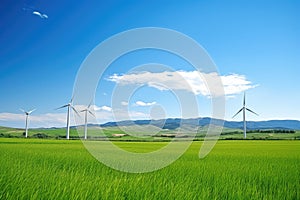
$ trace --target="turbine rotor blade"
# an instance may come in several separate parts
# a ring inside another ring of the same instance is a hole
[[[95,114],[89,110],[88,111],[89,113],[96,118]]]
[[[79,116],[79,115],[78,111],[73,107],[75,106],[70,105],[70,106],[75,113]]]
[[[37,109],[34,109],[30,111],[27,113],[30,114],[36,110]]]
[[[19,110],[25,113],[26,113],[26,111],[20,108]]]
[[[71,105],[72,104],[76,94],[76,91],[73,91],[72,96],[70,100]]]
[[[56,110],[67,107],[69,105],[67,104],[65,105],[64,105],[55,109]]]
[[[246,109],[246,110],[258,116],[260,116],[258,114],[251,110],[247,108]]]
[[[242,108],[231,118],[233,118],[241,112],[244,108]]]

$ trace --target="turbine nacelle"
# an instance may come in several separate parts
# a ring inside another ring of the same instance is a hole
[[[96,116],[95,115],[91,110],[91,103],[84,109],[79,111],[82,112],[87,112],[94,116],[95,118]],[[94,109],[93,108],[93,110],[94,110]]]
[[[245,102],[246,102],[245,99],[246,97],[244,92],[243,106],[235,115],[234,114],[232,118],[233,118],[238,115],[241,111],[248,111],[258,116],[260,115],[250,109],[246,107]]]
[[[67,107],[71,108],[75,113],[79,115],[78,111],[76,110],[72,103],[72,100],[71,102],[62,106],[55,109],[56,110],[57,110]]]
[[[25,111],[25,110],[20,108],[19,110],[26,114],[27,115],[29,115],[37,109],[35,109],[29,111]]]

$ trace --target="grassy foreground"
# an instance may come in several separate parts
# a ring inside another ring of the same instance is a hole
[[[116,171],[107,167],[96,160],[89,154],[80,141],[0,138],[0,199],[300,199],[300,141],[219,141],[211,153],[205,159],[199,160],[198,155],[202,142],[194,142],[185,154],[171,165],[158,171],[144,174],[133,174]],[[148,142],[144,143],[132,142],[116,142],[119,146],[125,149],[135,149],[142,152],[144,147],[156,149],[166,144],[162,142]]]

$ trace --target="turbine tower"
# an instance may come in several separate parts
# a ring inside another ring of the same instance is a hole
[[[245,102],[245,98],[246,96],[244,92],[243,107],[231,118],[233,118],[237,115],[242,111],[243,111],[243,116],[244,132],[244,139],[246,139],[246,130],[247,132],[246,123],[246,111],[248,111],[258,116],[258,114],[246,107]]]
[[[55,110],[67,107],[68,108],[67,113],[67,118],[66,133],[66,139],[69,140],[70,132],[70,119],[71,109],[73,109],[73,110],[77,115],[78,113],[72,104],[73,99],[73,97],[69,103],[58,108]]]
[[[26,116],[25,121],[25,138],[29,137],[28,136],[28,120],[29,116],[32,112],[36,110],[37,109],[34,109],[30,111],[26,111],[22,109],[19,109],[24,113],[25,113]]]
[[[88,107],[80,111],[81,112],[85,112],[85,121],[84,134],[84,138],[86,141],[87,137],[87,129],[88,117],[88,113],[89,113],[95,117],[95,115],[91,112],[90,108],[91,104],[89,104]]]

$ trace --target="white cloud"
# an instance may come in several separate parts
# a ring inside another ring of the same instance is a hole
[[[30,127],[34,128],[43,127],[47,128],[52,127],[66,127],[66,112],[62,113],[54,113],[36,114],[34,113],[29,116]],[[21,113],[0,113],[0,126],[23,127],[25,122],[25,114]],[[91,105],[91,110],[97,117],[97,121],[94,116],[89,117],[89,123],[102,123],[106,121],[109,121],[113,119],[112,114],[112,108],[107,106],[103,106],[99,107],[95,105]],[[84,120],[83,113],[79,112],[87,108],[87,106],[85,105],[74,105],[74,107],[78,112],[79,115],[74,114],[73,110],[72,110],[70,122],[72,127],[77,124],[83,124]],[[74,121],[76,117],[76,122]]]
[[[33,11],[32,14],[35,15],[36,15],[43,19],[48,19],[48,16],[47,15],[42,13],[38,11]]]
[[[37,115],[33,114],[29,116],[30,127],[54,127],[52,126],[60,127],[65,126],[66,122],[66,113],[48,113],[44,114],[41,114]],[[7,124],[16,124],[12,126],[20,127],[24,127],[23,126],[25,122],[25,115],[23,114],[9,113],[0,113],[0,120],[1,124],[5,126]]]
[[[112,108],[108,106],[100,106],[100,107],[96,105],[91,105],[90,108],[91,111],[108,111],[108,112],[112,111]],[[86,109],[87,107],[87,105],[74,105],[74,108],[79,112]]]
[[[249,89],[256,87],[258,85],[253,85],[252,82],[248,81],[244,75],[233,74],[221,76],[214,72],[205,74],[197,71],[183,71],[182,70],[178,71],[170,72],[166,71],[158,73],[146,72],[137,73],[121,75],[115,74],[109,77],[108,80],[115,82],[122,85],[147,85],[151,87],[155,88],[159,90],[183,90],[191,92],[197,95],[201,95],[209,97],[212,94],[217,96],[222,94],[224,90],[225,95],[233,96]],[[220,80],[223,82],[223,88],[217,87],[217,84],[213,84]],[[207,87],[207,82],[210,83],[211,89],[210,91]]]
[[[89,122],[87,123],[99,124],[104,123],[110,121],[135,120],[140,119],[150,119],[149,115],[145,113],[136,111],[129,111],[122,109],[115,110],[113,111],[111,107],[106,106],[102,106],[95,110],[94,114],[96,118],[90,114],[88,118]],[[62,113],[56,113],[34,114],[30,115],[29,120],[29,128],[36,128],[43,127],[47,128],[52,127],[66,127],[66,112]],[[25,125],[25,115],[22,113],[0,113],[0,126],[6,126],[23,128]],[[71,118],[71,126],[84,124],[84,118],[81,113],[80,116],[76,115],[72,111]],[[75,121],[76,118],[76,123]]]
[[[112,112],[112,108],[107,106],[101,106],[100,109],[101,110],[110,112],[111,110]]]
[[[126,110],[122,109],[117,109],[119,110],[115,110],[112,112],[95,112],[98,122],[116,121],[131,120],[146,119],[150,119],[150,117],[148,114],[141,112],[131,110],[131,111]]]
[[[126,106],[128,105],[128,102],[124,101],[123,102],[122,100],[121,105]]]
[[[108,106],[104,106],[98,107],[100,106],[93,105],[92,108],[96,111],[106,111],[111,112],[112,110],[112,108]]]
[[[137,106],[143,106],[143,107],[147,106],[151,106],[156,104],[156,102],[150,102],[136,101],[135,104]]]

